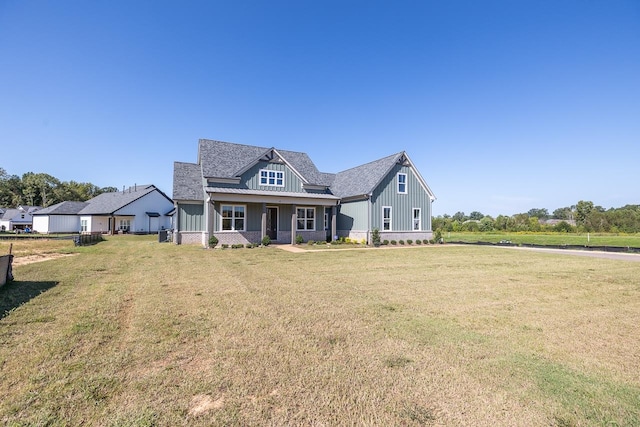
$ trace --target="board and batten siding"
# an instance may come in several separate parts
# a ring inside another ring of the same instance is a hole
[[[178,211],[179,231],[205,231],[204,207],[203,204],[184,204],[180,203],[178,206]]]
[[[337,217],[337,231],[349,231],[353,230],[364,231],[368,230],[368,200],[361,200],[360,201],[344,202],[338,207],[339,211]]]
[[[372,229],[375,228],[382,230],[382,212],[383,206],[388,206],[392,207],[392,231],[413,231],[413,209],[418,207],[421,211],[421,231],[431,231],[431,200],[429,194],[422,186],[411,168],[407,166],[400,165],[396,165],[393,169],[383,180],[372,195]],[[398,173],[403,173],[407,175],[407,194],[401,194],[397,193],[397,177]]]
[[[249,189],[275,191],[292,192],[304,193],[302,186],[302,182],[298,176],[285,164],[264,162],[259,162],[244,173],[242,174],[240,187]],[[280,171],[284,172],[284,186],[280,187],[267,185],[260,185],[260,170],[264,169],[269,170]]]
[[[80,217],[76,215],[33,215],[33,230],[44,234],[53,233],[76,233],[80,231]]]

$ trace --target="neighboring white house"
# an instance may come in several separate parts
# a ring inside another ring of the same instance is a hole
[[[103,193],[85,202],[74,202],[66,201],[41,210],[34,217],[33,230],[40,233],[113,233],[119,231],[137,233],[155,233],[163,229],[171,228],[171,217],[174,208],[173,201],[154,185],[136,185],[123,191]]]
[[[88,201],[86,206],[78,212],[80,222],[79,228],[82,233],[112,233],[116,232],[149,233],[154,233],[171,227],[171,212],[174,208],[173,201],[154,185],[136,185],[123,191],[103,193]]]
[[[5,209],[0,218],[0,231],[12,231],[15,229],[23,230],[28,227],[32,227],[32,214],[41,208],[37,206],[18,206],[18,208],[11,208]]]
[[[57,233],[76,233],[80,231],[80,218],[78,215],[81,210],[88,205],[88,202],[65,201],[40,210],[33,214],[33,231],[44,234]]]

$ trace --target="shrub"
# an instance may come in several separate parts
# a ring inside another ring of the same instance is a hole
[[[389,245],[389,240],[385,239],[386,240],[383,240],[382,244],[385,245]]]
[[[375,247],[377,247],[381,245],[379,229],[378,228],[374,228],[372,232],[372,242]]]
[[[209,245],[209,247],[214,247],[218,245],[219,240],[216,236],[212,235],[209,239],[208,241]]]
[[[407,243],[408,245],[412,245],[413,244],[413,240],[411,239],[407,239]]]
[[[423,242],[425,245],[430,243],[431,242],[427,239],[424,239]]]
[[[309,245],[314,245],[315,243],[315,241],[314,240],[310,240],[306,243]]]
[[[246,243],[248,244],[245,244],[245,247],[249,249],[253,248],[254,246],[254,245],[250,243]]]
[[[234,244],[230,247],[233,249],[237,249],[244,248],[244,244]]]
[[[261,242],[263,246],[269,246],[271,242],[271,240],[269,236],[264,236]]]
[[[415,245],[421,245],[422,241],[419,239],[417,239],[415,243],[417,244]]]
[[[405,243],[405,241],[401,239],[397,242],[401,245],[404,245]]]
[[[221,245],[222,249],[226,249],[229,248],[229,244],[223,244]]]
[[[296,244],[302,244],[304,240],[303,239],[302,235],[297,234],[295,240]]]
[[[390,243],[392,245],[396,245],[397,243],[397,241],[395,240],[391,240]]]
[[[338,243],[338,241],[334,240],[333,240],[329,243],[332,245],[337,245]]]

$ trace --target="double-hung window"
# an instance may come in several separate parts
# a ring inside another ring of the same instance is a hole
[[[402,173],[398,173],[397,176],[397,192],[401,194],[406,194],[407,192],[407,174]]]
[[[383,216],[382,214],[383,220],[382,229],[385,231],[391,231],[392,217],[392,208],[389,206],[385,206],[381,209],[383,209]]]
[[[122,232],[126,232],[130,231],[130,227],[131,223],[130,219],[125,219],[121,218],[120,220],[119,218],[119,225],[118,229],[124,231]]]
[[[297,230],[315,230],[315,208],[303,207],[298,207],[297,210]]]
[[[245,231],[245,213],[246,207],[243,205],[221,205],[222,222],[221,227],[222,231]]]
[[[86,219],[81,219],[81,232],[87,232],[88,228],[88,220]]]
[[[416,231],[420,231],[421,229],[421,209],[419,208],[413,208],[413,230]]]
[[[269,186],[284,187],[284,172],[275,170],[262,169],[260,172],[260,185]]]

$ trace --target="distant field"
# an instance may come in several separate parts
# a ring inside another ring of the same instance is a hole
[[[561,426],[640,425],[640,263],[471,246],[430,245],[409,249],[365,249],[349,251],[317,251],[295,254],[272,248],[214,250],[157,243],[154,236],[115,236],[94,246],[58,249],[78,256],[20,266],[13,271],[18,281],[0,290],[0,300],[25,302],[0,319],[0,422],[5,425],[78,425],[115,426],[342,425]]]
[[[624,246],[640,248],[640,234],[625,235],[621,235],[598,233],[524,233],[491,233],[469,232],[444,232],[443,237],[445,241],[480,242],[486,242],[497,243],[503,240],[507,240],[517,244],[521,244],[526,243],[531,244],[554,245],[575,245],[598,246]]]

